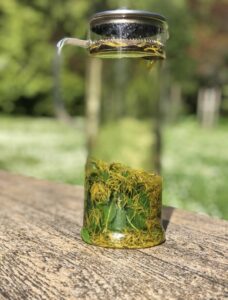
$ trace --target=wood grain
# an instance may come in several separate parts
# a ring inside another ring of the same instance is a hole
[[[227,299],[228,295],[227,284],[227,222],[196,214],[171,208],[163,208],[164,223],[166,230],[167,241],[162,245],[152,248],[137,250],[121,250],[105,249],[85,244],[80,237],[80,228],[82,224],[83,204],[83,188],[29,178],[0,171],[0,299],[68,299],[152,299]]]

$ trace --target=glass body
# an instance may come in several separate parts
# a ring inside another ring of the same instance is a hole
[[[152,151],[153,124],[152,120],[158,116],[159,84],[158,78],[160,63],[165,57],[165,43],[168,37],[168,28],[164,17],[153,13],[137,11],[117,10],[95,14],[90,21],[89,39],[85,41],[74,39],[62,40],[67,43],[81,46],[87,48],[91,56],[87,84],[87,133],[89,153],[85,175],[85,198],[83,227],[81,231],[82,239],[87,243],[104,247],[119,248],[142,248],[158,245],[166,239],[161,222],[162,196],[162,178],[153,172],[151,155]]]

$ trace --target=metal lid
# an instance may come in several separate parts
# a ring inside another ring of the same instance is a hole
[[[159,14],[151,12],[138,10],[118,9],[116,10],[105,11],[94,14],[90,20],[90,27],[93,32],[99,35],[115,38],[119,37],[124,38],[144,38],[158,34],[159,34],[167,30],[168,28],[165,17]]]
[[[92,16],[89,23],[94,25],[100,22],[102,22],[106,20],[123,19],[127,20],[132,19],[144,21],[156,20],[161,22],[165,22],[166,18],[163,16],[157,13],[147,11],[139,10],[138,10],[119,9],[115,10],[110,10],[97,13]]]

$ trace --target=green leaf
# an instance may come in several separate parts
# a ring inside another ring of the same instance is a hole
[[[89,244],[91,244],[91,241],[89,233],[87,229],[86,228],[82,228],[81,231],[81,237],[83,240],[85,242]]]
[[[133,202],[132,198],[128,197],[127,200],[127,204],[130,208],[133,204]]]
[[[132,222],[135,226],[136,228],[141,229],[146,229],[146,221],[144,216],[140,214],[139,215],[135,215],[135,216],[132,221]]]
[[[141,195],[140,193],[140,197],[139,201],[141,205],[143,205],[144,208],[148,209],[150,206],[150,200],[149,200],[147,195],[144,193]]]
[[[130,208],[129,207],[126,211],[128,219],[131,221],[135,216],[136,213],[135,210],[134,210]]]
[[[120,231],[120,232],[124,230],[126,226],[126,214],[125,210],[121,209],[122,208],[117,208],[116,213],[115,219],[114,220],[112,224],[111,225],[111,229],[114,231]]]
[[[106,171],[104,171],[101,175],[101,176],[105,183],[109,178],[109,173]]]
[[[122,172],[122,176],[127,177],[128,177],[129,173],[130,174],[128,170],[124,170],[126,171]]]
[[[114,201],[113,203],[112,201],[110,205],[106,205],[103,207],[104,213],[104,218],[105,224],[110,223],[112,222],[116,215],[116,207]]]
[[[128,225],[132,228],[136,230],[139,230],[146,229],[146,220],[145,216],[141,214],[137,214],[133,209],[128,209],[127,212],[127,217]]]
[[[107,229],[108,228],[110,223],[112,222],[116,215],[117,210],[114,203],[112,201],[111,203],[108,207],[108,205],[103,206],[104,218],[104,227],[106,231]]]

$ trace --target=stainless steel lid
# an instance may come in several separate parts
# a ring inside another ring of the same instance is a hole
[[[90,24],[94,25],[100,22],[118,19],[132,20],[139,21],[145,21],[156,20],[161,22],[165,22],[166,18],[163,16],[157,13],[140,10],[116,9],[118,10],[112,10],[100,12],[93,15],[90,20]]]
[[[165,17],[159,14],[152,12],[137,10],[120,9],[114,10],[100,12],[93,15],[90,20],[90,25],[91,31],[99,35],[102,35],[108,37],[116,38],[121,36],[121,38],[145,38],[159,34],[160,34],[168,30],[168,26]]]

